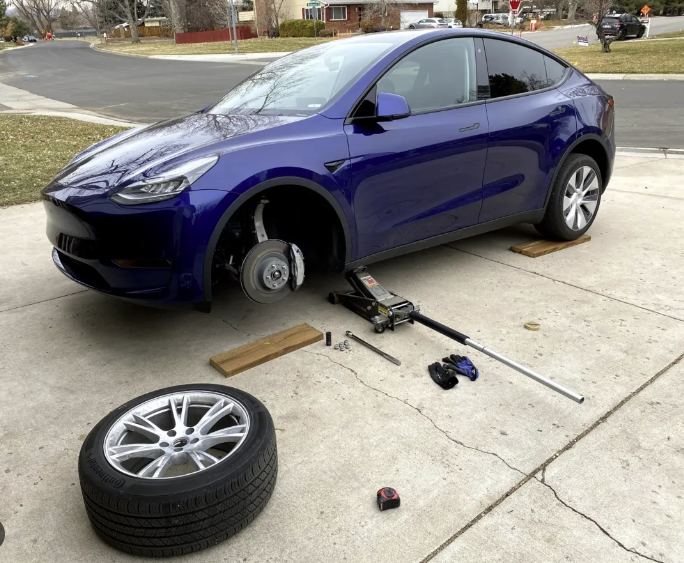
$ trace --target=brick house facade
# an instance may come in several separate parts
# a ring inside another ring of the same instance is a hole
[[[367,18],[367,6],[373,0],[353,0],[349,1],[341,0],[322,0],[318,13],[326,25],[326,29],[334,30],[341,33],[354,32],[360,30],[360,22],[365,19],[371,19],[375,25],[381,26],[381,18],[377,16]],[[405,24],[407,18],[411,21],[427,17],[433,17],[434,9],[434,2],[409,2],[391,5],[389,12],[385,20],[385,25],[392,29],[401,29],[402,23],[402,13],[404,13]],[[312,19],[312,9],[306,6],[308,0],[284,0],[280,21],[292,19]],[[265,35],[267,31],[267,9],[265,0],[255,0],[255,11],[260,35]],[[414,18],[410,13],[416,13]]]
[[[334,4],[327,5],[324,9],[323,17],[326,24],[326,29],[331,29],[340,32],[356,32],[360,27],[360,22],[365,19],[371,19],[375,25],[380,26],[382,22],[381,17],[376,15],[370,18],[365,14],[368,1],[362,3]],[[401,29],[401,20],[400,15],[403,10],[418,11],[427,11],[427,17],[432,17],[434,4],[430,3],[422,3],[400,4],[392,5],[385,20],[386,27],[396,30]],[[302,13],[302,17],[306,16],[303,8]]]

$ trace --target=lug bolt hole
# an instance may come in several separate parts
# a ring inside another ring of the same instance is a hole
[[[175,450],[173,451],[178,452],[180,452],[184,449],[181,447],[177,447],[173,449]]]
[[[200,440],[197,438],[195,438],[191,440],[190,443],[193,444],[197,443]]]
[[[169,436],[172,437],[176,436],[176,432],[175,430],[171,430],[167,432],[168,437]]]
[[[165,448],[169,446],[169,443],[165,442],[162,442],[158,445],[161,445],[159,446]]]
[[[185,435],[189,435],[192,434],[194,432],[194,428],[188,428],[185,433],[187,434]]]

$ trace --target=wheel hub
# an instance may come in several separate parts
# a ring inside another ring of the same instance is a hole
[[[287,282],[289,278],[289,266],[284,260],[276,257],[265,258],[257,264],[257,269],[261,274],[258,278],[260,279],[262,287],[267,291],[275,290],[276,291],[283,287]]]

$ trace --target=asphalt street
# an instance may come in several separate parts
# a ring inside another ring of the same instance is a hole
[[[40,95],[85,108],[106,115],[136,121],[151,122],[197,111],[213,102],[245,78],[260,69],[263,65],[236,64],[170,61],[104,53],[90,48],[88,43],[80,41],[58,41],[47,43],[37,43],[27,48],[4,52],[0,58],[0,82]]]
[[[572,46],[578,35],[586,36],[591,44],[596,43],[597,39],[592,26],[587,24],[568,28],[549,31],[542,31],[531,33],[524,33],[523,37],[544,47],[551,49],[555,49],[568,46]],[[660,17],[652,18],[650,33],[651,36],[664,33],[679,31],[684,29],[684,16],[679,17]]]
[[[0,82],[40,95],[88,109],[108,116],[136,121],[149,122],[185,114],[205,107],[246,77],[262,68],[263,64],[238,64],[150,59],[105,53],[92,49],[84,42],[61,41],[50,43],[39,43],[24,49],[4,52],[0,59]],[[611,81],[600,81],[601,86],[615,97],[617,112],[616,134],[618,146],[684,148],[684,137],[681,133],[681,125],[684,121],[684,82],[650,81]],[[524,35],[549,49],[571,44],[578,34],[584,33],[592,37],[589,26]],[[684,28],[684,17],[671,18],[654,18],[652,33],[662,33]]]

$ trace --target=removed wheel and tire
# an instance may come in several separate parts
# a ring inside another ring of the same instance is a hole
[[[534,226],[542,235],[568,241],[577,239],[589,229],[597,214],[601,200],[603,182],[599,168],[595,161],[591,157],[581,154],[571,154],[560,169],[553,186],[545,215],[540,223]]]
[[[79,478],[87,514],[97,534],[107,543],[130,554],[148,556],[168,556],[191,553],[216,544],[232,536],[252,521],[263,510],[271,495],[277,478],[277,452],[274,426],[270,415],[262,403],[252,396],[239,390],[219,385],[199,384],[171,387],[143,395],[114,410],[94,427],[83,444],[79,458]]]

